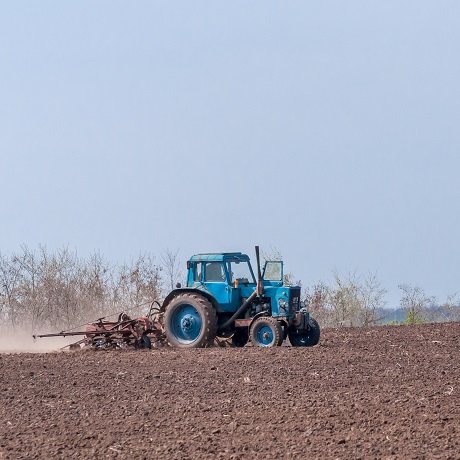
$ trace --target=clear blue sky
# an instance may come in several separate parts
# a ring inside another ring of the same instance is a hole
[[[153,253],[178,248],[183,261],[196,252],[234,250],[253,253],[253,245],[281,250],[288,267],[306,285],[331,278],[331,270],[377,271],[392,307],[399,300],[398,283],[418,284],[441,300],[460,289],[459,273],[460,71],[460,2],[456,1],[191,1],[42,1],[5,1],[0,4],[0,193],[1,199],[0,252],[19,251],[20,245],[75,248],[82,256],[98,249],[112,260],[121,262],[145,250]]]

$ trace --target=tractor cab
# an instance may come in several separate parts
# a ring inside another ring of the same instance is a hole
[[[187,280],[187,288],[199,289],[210,294],[217,302],[217,310],[223,312],[233,312],[241,303],[241,299],[250,296],[254,290],[256,285],[254,274],[247,255],[240,253],[220,253],[218,254],[199,254],[192,257],[187,264],[188,271]]]
[[[198,289],[209,296],[214,301],[217,312],[224,313],[234,313],[242,304],[256,289],[256,279],[248,256],[241,253],[220,253],[218,254],[199,254],[192,257],[188,263],[188,269],[187,288]],[[288,316],[293,313],[288,307],[291,298],[295,298],[296,308],[300,299],[300,289],[290,293],[290,289],[283,285],[283,261],[266,261],[262,273],[262,282],[265,293],[260,303],[266,311],[279,316]],[[262,307],[257,307],[254,311],[259,312]]]

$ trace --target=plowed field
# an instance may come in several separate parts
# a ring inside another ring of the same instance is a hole
[[[399,326],[359,329],[324,330],[319,346],[307,349],[284,347],[267,349],[251,348],[217,348],[189,350],[157,349],[145,351],[84,351],[37,354],[0,354],[0,459],[35,458],[76,458],[243,459],[308,458],[341,459],[460,458],[460,323],[412,326]]]

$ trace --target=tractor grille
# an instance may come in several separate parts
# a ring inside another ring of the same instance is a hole
[[[289,303],[289,313],[294,313],[300,310],[300,288],[296,287],[297,288],[291,288],[290,290]]]

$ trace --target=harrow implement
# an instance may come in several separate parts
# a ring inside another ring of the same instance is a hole
[[[61,348],[78,349],[84,346],[96,349],[101,348],[128,348],[132,347],[140,349],[145,348],[151,349],[153,344],[161,344],[165,339],[164,330],[158,314],[159,310],[152,304],[149,313],[146,317],[131,318],[127,313],[121,312],[118,316],[117,321],[106,321],[105,318],[100,318],[93,322],[87,323],[84,331],[67,330],[56,333],[33,335],[33,338],[81,336],[83,337],[74,343],[67,345]]]

